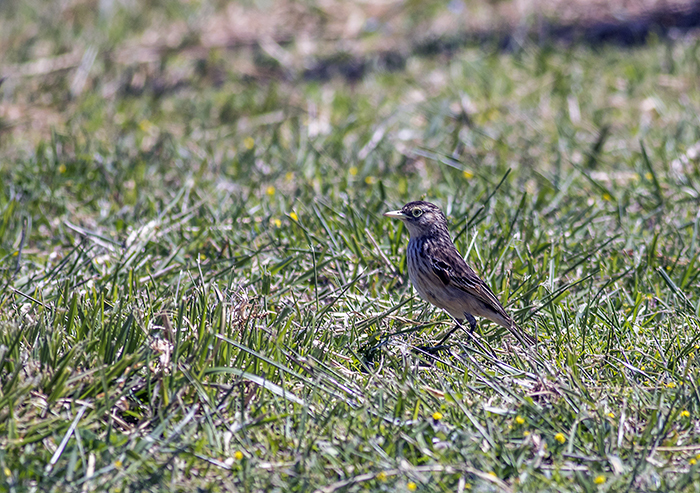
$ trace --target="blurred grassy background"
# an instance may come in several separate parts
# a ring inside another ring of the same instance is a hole
[[[378,6],[360,3],[42,2],[3,2],[0,12],[0,212],[0,476],[4,490],[185,491],[465,491],[696,491],[700,485],[698,368],[700,132],[699,42],[689,25],[696,4],[659,11],[575,9],[567,4],[386,2]],[[457,337],[452,353],[430,367],[411,348],[434,340],[451,326],[448,318],[414,296],[405,272],[406,231],[380,214],[419,197],[434,201],[446,210],[459,249],[490,284],[518,321],[539,339],[539,357],[527,356],[493,324],[480,322],[481,337],[496,357]],[[610,25],[644,34],[633,39],[594,37]]]

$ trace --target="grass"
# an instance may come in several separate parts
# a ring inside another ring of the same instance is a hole
[[[700,193],[697,39],[688,37],[672,42],[657,40],[635,49],[533,46],[509,54],[473,46],[446,58],[409,57],[403,72],[371,72],[359,82],[251,79],[237,75],[224,51],[193,60],[185,50],[164,54],[159,70],[143,64],[128,72],[99,53],[84,90],[70,99],[72,71],[10,81],[2,104],[50,115],[34,125],[2,115],[0,175],[0,483],[5,491],[593,491],[699,491],[700,415],[698,356]],[[539,355],[528,355],[492,323],[480,321],[481,347],[463,335],[454,338],[452,351],[430,366],[412,348],[435,340],[452,326],[448,317],[415,297],[405,271],[406,230],[380,214],[419,197],[434,201],[445,209],[459,250],[486,279],[522,326],[539,337]],[[103,43],[125,43],[143,27],[120,10]],[[26,55],[13,46],[6,59],[19,64]],[[63,42],[73,34],[60,30],[43,35]],[[182,78],[172,86],[156,84],[175,74]],[[213,67],[226,70],[219,83]]]

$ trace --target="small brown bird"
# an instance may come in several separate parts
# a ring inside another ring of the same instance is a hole
[[[383,216],[399,219],[405,223],[410,235],[407,253],[407,263],[409,276],[414,287],[423,299],[444,310],[457,320],[457,324],[440,342],[437,346],[441,346],[466,318],[473,332],[476,327],[475,315],[486,318],[506,328],[524,345],[531,346],[535,344],[534,338],[521,330],[505,310],[490,288],[467,264],[456,248],[449,234],[446,217],[438,207],[431,203],[423,201],[414,201],[406,204],[401,210],[386,212]]]

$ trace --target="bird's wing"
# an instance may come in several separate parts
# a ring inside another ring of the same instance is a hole
[[[446,286],[451,285],[473,296],[487,307],[502,317],[506,322],[505,327],[523,344],[527,346],[533,346],[537,343],[534,338],[525,332],[513,321],[488,285],[469,267],[456,249],[451,250],[442,248],[429,253],[433,272]]]
[[[508,319],[510,318],[495,295],[489,287],[466,263],[456,249],[452,252],[438,251],[430,252],[430,257],[433,273],[442,281],[445,286],[451,285],[472,295],[496,312]]]

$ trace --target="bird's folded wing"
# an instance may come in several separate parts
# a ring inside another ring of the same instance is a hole
[[[456,264],[462,272],[457,272],[446,261],[432,257],[432,264],[433,272],[442,281],[445,286],[451,285],[475,297],[493,310],[506,316],[505,312],[501,304],[495,295],[485,282],[479,278],[460,256],[460,259],[464,265]]]
[[[537,343],[534,338],[520,329],[507,313],[489,286],[470,268],[459,254],[455,252],[455,258],[438,258],[431,254],[430,258],[433,272],[446,286],[451,285],[471,295],[495,312],[502,316],[507,322],[506,328],[522,343],[531,347]]]

